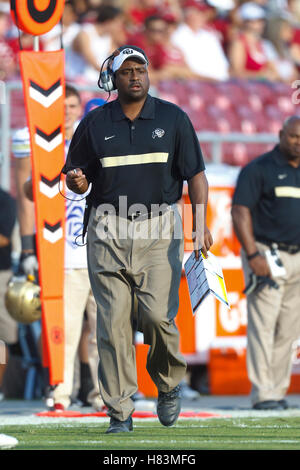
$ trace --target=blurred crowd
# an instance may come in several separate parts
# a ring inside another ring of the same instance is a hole
[[[300,2],[296,0],[255,0],[251,1],[239,0],[66,0],[61,23],[57,25],[48,33],[40,37],[39,46],[40,50],[49,51],[59,49],[62,43],[66,54],[66,79],[78,84],[96,84],[103,61],[118,47],[125,44],[137,45],[145,50],[151,62],[150,75],[152,85],[162,80],[197,78],[210,81],[223,81],[233,78],[257,79],[290,83],[299,77],[300,65]],[[10,0],[0,0],[0,80],[12,80],[18,78],[19,72],[17,54],[20,48],[30,51],[33,47],[33,37],[17,30],[10,17]]]

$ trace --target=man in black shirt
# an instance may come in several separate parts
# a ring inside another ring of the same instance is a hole
[[[135,408],[131,398],[137,389],[137,383],[131,312],[134,291],[139,303],[139,328],[143,331],[145,343],[150,345],[147,362],[147,369],[159,391],[157,409],[159,420],[163,425],[170,426],[174,424],[180,412],[180,397],[179,384],[186,372],[186,363],[179,351],[179,336],[174,320],[178,310],[178,292],[182,269],[183,239],[181,219],[176,204],[181,197],[183,181],[188,180],[189,192],[194,211],[195,251],[198,257],[200,248],[205,257],[213,241],[205,223],[208,188],[202,155],[196,134],[187,115],[175,105],[149,96],[148,60],[143,51],[133,46],[123,46],[117,50],[111,58],[109,66],[113,76],[114,85],[118,92],[118,99],[90,112],[78,127],[72,141],[64,171],[67,175],[67,186],[75,192],[84,193],[92,183],[89,199],[92,207],[89,218],[88,235],[88,261],[91,284],[98,307],[99,380],[101,393],[111,418],[109,433],[132,431],[132,414]]]
[[[257,285],[256,289],[249,289],[247,297],[248,315],[248,341],[247,364],[249,377],[252,383],[252,404],[255,409],[282,409],[288,406],[284,398],[290,382],[293,344],[300,334],[300,178],[300,117],[294,116],[286,121],[280,133],[280,143],[271,151],[255,159],[241,170],[233,199],[232,213],[234,228],[242,246],[242,259],[246,284],[252,279]]]
[[[18,339],[18,323],[8,314],[5,304],[5,294],[8,282],[12,275],[12,261],[11,254],[13,230],[16,222],[16,201],[9,193],[0,188],[0,261],[0,350],[0,357],[3,352],[3,341],[8,347],[17,343]],[[6,366],[3,364],[1,367],[1,357],[0,359],[0,388],[1,386],[2,378]]]

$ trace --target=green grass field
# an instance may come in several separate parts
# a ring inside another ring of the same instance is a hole
[[[0,433],[5,433],[17,438],[20,444],[12,450],[137,450],[246,450],[300,450],[300,417],[249,417],[247,418],[238,418],[196,419],[190,420],[180,419],[173,428],[165,428],[156,421],[138,420],[134,422],[134,432],[129,434],[105,435],[108,423],[101,423],[70,422],[66,421],[59,423],[12,425],[0,426]]]

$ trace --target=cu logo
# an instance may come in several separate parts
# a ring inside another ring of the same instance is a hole
[[[60,21],[64,8],[65,0],[39,0],[38,2],[35,0],[11,0],[11,13],[13,20],[19,29],[29,34],[37,36],[45,33],[49,31]]]

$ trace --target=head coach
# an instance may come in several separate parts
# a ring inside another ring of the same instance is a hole
[[[64,171],[68,187],[76,193],[84,193],[91,184],[89,199],[90,209],[87,238],[89,275],[98,310],[99,385],[102,397],[107,407],[110,418],[108,433],[128,432],[133,430],[132,417],[134,406],[131,396],[137,391],[137,381],[132,323],[132,300],[134,292],[138,300],[139,326],[144,335],[144,342],[150,345],[147,360],[147,369],[158,390],[157,416],[163,425],[172,426],[180,413],[180,383],[186,371],[186,363],[179,351],[179,334],[174,321],[178,311],[179,301],[178,293],[182,268],[183,246],[182,222],[176,203],[182,196],[183,181],[187,180],[194,216],[194,247],[198,257],[200,248],[205,257],[213,241],[205,223],[208,189],[203,159],[198,140],[188,116],[178,106],[149,95],[148,60],[143,50],[133,46],[122,46],[107,59],[107,70],[100,74],[99,85],[107,91],[116,89],[119,95],[116,99],[89,113],[79,125],[71,143]],[[198,212],[202,214],[202,224],[196,223]]]
[[[273,150],[253,160],[241,170],[233,199],[232,213],[234,228],[242,246],[242,259],[246,285],[251,278],[256,280],[257,287],[250,289],[247,298],[248,320],[247,343],[247,361],[248,375],[252,385],[251,398],[254,409],[283,409],[289,407],[284,397],[289,387],[292,362],[292,345],[300,337],[300,117],[293,116],[286,120],[280,133],[280,142]]]

